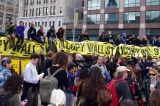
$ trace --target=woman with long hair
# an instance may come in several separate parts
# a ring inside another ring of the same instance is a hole
[[[56,33],[58,38],[58,39],[63,40],[64,29],[63,28],[59,28],[58,32]]]
[[[69,88],[69,81],[67,77],[67,72],[66,72],[68,60],[68,56],[64,53],[63,52],[59,52],[55,54],[54,54],[52,58],[52,60],[53,66],[52,66],[45,71],[44,73],[44,77],[48,76],[48,72],[49,70],[51,75],[52,75],[58,70],[59,70],[55,75],[54,77],[58,80],[58,89],[60,89],[64,91],[65,90]],[[41,103],[46,106],[50,103]]]
[[[142,99],[144,103],[143,102],[143,106],[148,106],[149,99],[150,93],[157,89],[160,89],[160,83],[157,79],[158,74],[159,75],[158,71],[152,68],[152,69],[149,70],[149,75],[150,79],[148,79],[144,80],[144,81],[142,85],[141,91],[142,95]]]
[[[106,89],[102,74],[101,69],[96,66],[94,67],[92,67],[91,70],[89,77],[86,81],[82,90],[82,93],[84,97],[85,97],[87,101],[87,105],[90,106],[98,106],[97,99],[98,92],[101,90],[105,90]]]

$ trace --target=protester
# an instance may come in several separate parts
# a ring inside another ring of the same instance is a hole
[[[154,90],[152,93],[151,91],[149,102],[149,106],[160,106],[160,100],[159,102],[160,94],[160,89],[158,89]]]
[[[105,32],[101,32],[103,33],[99,36],[98,41],[105,42],[106,42],[106,36]]]
[[[148,37],[144,36],[141,43],[143,47],[144,46],[147,46],[148,44],[147,38]]]
[[[135,43],[136,46],[141,46],[141,42],[142,43],[140,39],[140,36],[137,36]]]
[[[0,97],[4,97],[4,98],[8,96],[7,106],[25,106],[27,102],[28,101],[22,101],[21,103],[19,96],[20,98],[21,91],[22,89],[23,79],[19,76],[15,74],[16,75],[13,75],[6,80],[6,82],[5,82],[2,90],[0,90]],[[0,100],[1,101],[0,105],[3,106],[1,103],[4,102]]]
[[[28,40],[33,41],[38,41],[37,37],[36,36],[36,31],[35,27],[33,23],[31,23],[31,25],[27,33],[28,37]]]
[[[147,56],[147,60],[144,64],[145,70],[144,77],[145,79],[148,78],[147,74],[152,67],[153,69],[153,65],[152,58],[151,56]]]
[[[67,77],[67,73],[66,71],[68,59],[68,57],[65,53],[61,52],[57,52],[59,53],[54,54],[52,58],[52,60],[53,66],[49,68],[50,73],[51,75],[58,70],[59,70],[54,77],[58,80],[58,89],[60,89],[64,91],[64,90],[69,89],[69,81]],[[44,77],[48,76],[48,71],[45,71],[44,73]],[[42,103],[42,105],[46,105],[45,106],[49,104],[50,103]]]
[[[160,47],[160,37],[157,38],[159,39],[155,42],[155,46]]]
[[[51,102],[53,106],[65,106],[66,101],[66,97],[64,92],[60,89],[53,89],[52,94],[51,92],[51,97],[50,102]],[[68,104],[68,106],[69,106],[69,105]]]
[[[106,41],[111,44],[114,44],[114,39],[112,35],[112,32],[110,31],[108,31],[108,34],[106,36]]]
[[[23,92],[21,97],[21,101],[25,101],[23,100],[28,99],[27,105],[25,106],[38,106],[38,92],[37,88],[39,80],[41,80],[43,77],[43,75],[38,75],[37,72],[36,66],[38,63],[39,59],[39,55],[35,54],[32,54],[30,58],[30,61],[26,66],[24,70],[23,78],[24,78],[23,88]]]
[[[91,67],[91,68],[95,66],[100,68],[101,70],[102,75],[105,83],[108,83],[111,79],[110,73],[108,71],[106,67],[103,63],[102,58],[101,56],[97,56],[97,63]]]
[[[38,74],[41,74],[43,71],[44,67],[44,63],[45,57],[44,52],[45,51],[41,50],[39,56],[39,60],[37,66],[37,70]]]
[[[122,44],[126,44],[126,33],[123,33],[120,38],[121,45]]]
[[[149,73],[150,79],[144,80],[143,83],[141,90],[143,102],[143,106],[148,106],[149,99],[150,93],[151,91],[152,93],[155,89],[159,89],[160,87],[160,82],[157,81],[157,78],[158,74],[157,70],[156,70],[152,68],[149,70]]]
[[[67,73],[69,81],[70,86],[68,90],[65,91],[66,97],[66,101],[67,99],[66,104],[65,106],[73,106],[74,102],[74,98],[73,91],[74,93],[73,89],[74,81],[76,77],[79,77],[81,70],[80,66],[79,68],[78,66],[78,71],[77,73],[77,68],[76,64],[72,63],[68,64],[68,69],[67,67],[68,72]]]
[[[118,99],[118,100],[131,99],[130,89],[129,88],[128,84],[124,79],[126,79],[128,75],[127,71],[128,72],[131,71],[124,66],[119,66],[118,68],[117,66],[116,73],[116,79],[123,79],[122,81],[116,83],[116,88]]]
[[[117,46],[121,43],[121,39],[120,34],[117,34],[115,41],[114,45],[115,44]]]
[[[86,82],[85,81],[84,88],[83,87],[82,92],[87,101],[87,106],[98,106],[97,99],[97,95],[100,90],[105,90],[106,88],[104,83],[102,74],[101,69],[95,66],[91,68],[91,71],[89,77]]]
[[[10,42],[10,46],[11,48],[14,47],[15,41],[15,27],[13,23],[13,20],[11,19],[9,19],[9,25],[6,26],[6,35]]]
[[[64,35],[64,29],[63,28],[59,28],[58,32],[56,34],[58,39],[63,40],[64,40],[63,35],[64,37],[63,33]]]
[[[6,57],[5,57],[1,60],[1,64],[2,66],[0,72],[0,90],[3,86],[3,85],[8,78],[12,75],[11,71],[12,63],[10,58]]]
[[[52,58],[53,52],[51,51],[50,50],[47,54],[47,56],[45,60],[44,59],[43,72],[44,72],[50,67],[52,66]]]
[[[84,33],[85,34],[80,35],[79,38],[79,42],[86,40],[90,40],[89,39],[88,31],[86,29]]]
[[[39,30],[37,32],[37,39],[38,41],[36,42],[44,44],[45,42],[44,29],[43,25],[41,25]]]
[[[53,50],[53,46],[52,48],[53,44],[53,39],[57,38],[57,35],[55,34],[55,30],[54,26],[50,26],[52,27],[48,30],[47,34],[48,40],[49,49],[47,50]]]
[[[156,39],[155,36],[152,36],[150,40],[150,44],[151,46],[155,46]]]
[[[22,47],[22,45],[24,41],[24,31],[25,29],[23,21],[20,21],[19,24],[20,25],[16,27],[16,36],[18,39],[18,43],[17,41],[18,44],[16,45]]]

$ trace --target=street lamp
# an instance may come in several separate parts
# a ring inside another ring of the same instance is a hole
[[[80,9],[84,9],[84,7],[77,7],[79,8],[74,8],[74,19],[73,32],[73,43],[75,40],[75,27],[76,21],[75,23],[76,19],[75,21],[76,16],[75,15],[76,11]]]

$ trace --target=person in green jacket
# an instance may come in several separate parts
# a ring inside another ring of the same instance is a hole
[[[15,27],[13,23],[13,20],[11,19],[10,18],[9,23],[6,27],[6,35],[10,42],[11,49],[13,46],[14,48],[15,38]]]

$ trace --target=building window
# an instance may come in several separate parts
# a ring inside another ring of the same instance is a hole
[[[46,7],[46,15],[48,15],[48,7]]]
[[[140,0],[125,0],[124,5],[124,7],[133,7],[140,6]]]
[[[61,21],[59,21],[59,26],[61,26]]]
[[[91,15],[87,15],[87,24],[100,24],[100,14],[93,14]]]
[[[119,8],[119,1],[121,0],[105,0],[105,7],[108,8]]]
[[[1,19],[0,21],[0,25],[2,25],[3,21]]]
[[[119,22],[119,13],[113,13],[109,14],[105,14],[105,24],[118,24]]]
[[[30,16],[31,18],[32,13],[32,9],[30,9],[29,17]]]
[[[124,15],[124,22],[125,24],[132,23],[140,23],[140,12],[125,12]]]
[[[50,15],[55,15],[55,12],[56,6],[52,6],[51,8],[50,6]]]
[[[14,4],[14,0],[7,0],[7,4]]]
[[[44,0],[44,3],[48,3],[48,0]]]
[[[47,15],[45,14],[46,12],[46,7],[43,7],[43,16]]]
[[[34,16],[34,9],[32,9],[32,16]]]
[[[44,25],[44,22],[42,22],[42,25]]]
[[[3,17],[3,13],[1,11],[0,13],[0,17]]]
[[[25,17],[25,13],[26,13],[24,9],[23,16],[24,17]]]
[[[37,27],[37,22],[35,22],[35,27]]]
[[[60,13],[62,13],[62,7],[60,7]]]
[[[25,0],[24,3],[24,5],[28,6],[28,0]]]
[[[8,19],[12,19],[13,15],[9,14],[6,14],[6,18]]]
[[[14,10],[15,9],[11,6],[6,6],[6,10],[7,12],[11,12],[11,14]]]
[[[150,5],[160,5],[160,0],[146,0],[146,4],[147,6]]]
[[[26,17],[28,17],[28,10],[26,8]]]
[[[56,2],[56,0],[51,0],[51,3]]]
[[[51,25],[51,20],[49,23],[49,28]]]
[[[4,0],[0,0],[0,2],[4,2]]]
[[[52,23],[52,26],[54,26],[55,22],[54,20]]]
[[[4,5],[0,5],[0,11],[3,11],[4,9]]]
[[[39,8],[39,17],[41,14],[41,8]]]
[[[41,4],[41,0],[37,0],[37,4]]]
[[[34,5],[34,0],[31,0],[30,3],[32,5]]]
[[[19,6],[19,2],[16,1],[16,6]]]
[[[45,27],[47,27],[47,22],[45,22]]]
[[[95,10],[100,9],[100,6],[101,2],[100,1],[102,0],[88,0],[88,10]]]
[[[38,10],[40,9],[36,8],[36,16],[38,16]]]
[[[38,27],[40,27],[40,22],[38,22]]]
[[[146,11],[146,23],[160,23],[160,11]]]

